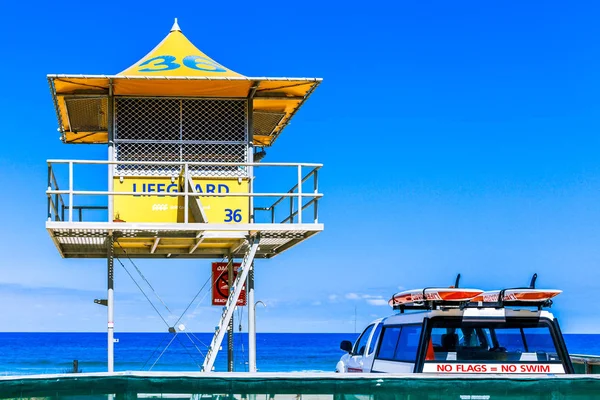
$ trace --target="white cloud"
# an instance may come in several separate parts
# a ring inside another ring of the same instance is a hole
[[[379,295],[365,295],[367,294],[361,296],[363,297],[361,298],[366,299],[379,299],[383,297]]]
[[[322,304],[321,301],[315,301],[311,303],[311,305],[316,306],[320,306]]]
[[[331,302],[338,302],[341,300],[360,301],[360,302],[364,301],[366,304],[374,306],[383,306],[388,304],[388,299],[380,295],[365,294],[361,293],[353,292],[349,292],[341,296],[336,294],[330,294],[327,299]],[[321,301],[315,301],[310,304],[313,305],[321,305]]]
[[[369,298],[371,299],[367,299],[366,302],[371,305],[378,306],[384,306],[388,305],[388,301],[382,298]]]

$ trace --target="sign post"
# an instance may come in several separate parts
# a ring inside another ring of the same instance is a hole
[[[233,340],[234,328],[234,316],[233,314],[229,322],[228,331],[228,372],[234,372],[234,344]],[[231,295],[232,291],[232,287],[234,276],[233,257],[229,254],[227,271],[228,277],[228,282],[229,294]]]

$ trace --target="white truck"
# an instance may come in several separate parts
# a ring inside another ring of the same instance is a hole
[[[403,291],[393,296],[389,304],[400,313],[371,322],[353,345],[350,341],[342,341],[340,347],[345,353],[336,366],[336,372],[344,373],[353,372],[432,373],[446,374],[459,373],[496,374],[573,374],[573,368],[557,319],[547,309],[552,303],[551,298],[559,294],[560,290],[534,289],[536,275],[530,287],[487,292],[478,289],[446,288],[429,288]]]

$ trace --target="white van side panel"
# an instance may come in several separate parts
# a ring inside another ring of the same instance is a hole
[[[414,369],[414,363],[410,363],[395,361],[391,361],[375,359],[372,367],[371,372],[398,373],[413,373]]]

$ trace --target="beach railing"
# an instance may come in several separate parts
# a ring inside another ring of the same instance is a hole
[[[600,374],[600,356],[585,355],[575,354],[571,354],[570,357],[576,374]]]
[[[174,182],[182,178],[184,183],[191,179],[228,179],[249,180],[249,189],[247,193],[221,193],[209,192],[203,193],[194,191],[185,183],[175,192],[169,192],[168,196],[183,197],[184,209],[191,210],[193,199],[208,197],[242,197],[248,199],[250,206],[250,223],[279,223],[300,224],[304,222],[318,223],[318,205],[323,194],[318,192],[318,172],[323,164],[305,163],[258,163],[130,161],[74,160],[48,160],[48,187],[46,193],[48,200],[47,221],[72,222],[81,222],[94,220],[86,213],[93,210],[103,212],[102,216],[95,219],[104,222],[112,222],[113,218],[112,204],[115,196],[148,196],[165,197],[165,192],[149,191],[114,191],[113,178],[133,176],[154,178],[158,177],[169,178]],[[259,171],[266,170],[291,170],[293,186],[286,191],[268,191],[259,189],[265,186],[273,187],[280,184],[282,173],[271,174],[273,179],[261,177]],[[84,204],[76,204],[76,198],[96,198]],[[78,166],[88,169],[83,173],[75,173]],[[67,170],[59,174],[56,170],[65,165]],[[188,223],[188,212],[184,212],[184,223]],[[90,166],[100,168],[93,172],[89,170]],[[83,184],[85,190],[75,189]],[[108,181],[105,177],[108,168]]]

